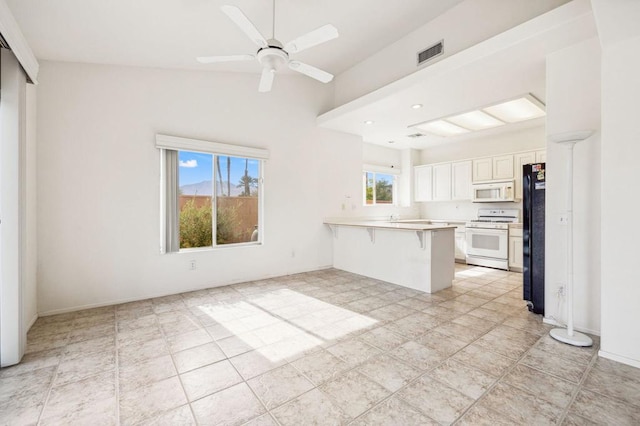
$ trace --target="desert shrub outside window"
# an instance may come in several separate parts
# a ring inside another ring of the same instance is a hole
[[[163,145],[187,149],[172,149],[162,146],[162,164],[163,177],[162,181],[163,209],[162,252],[170,252],[227,246],[262,244],[262,202],[263,184],[262,171],[264,159],[228,154],[232,152],[254,154],[264,157],[267,151],[158,135],[156,145],[159,139],[164,140]],[[222,152],[206,152],[203,150],[216,148]],[[193,143],[180,143],[186,140]]]

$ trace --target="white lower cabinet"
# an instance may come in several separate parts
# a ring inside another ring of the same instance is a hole
[[[509,254],[508,265],[510,270],[518,271],[522,271],[523,267],[523,245],[522,228],[514,228],[509,230]]]

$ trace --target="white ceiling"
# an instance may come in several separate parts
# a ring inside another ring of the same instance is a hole
[[[268,39],[272,34],[272,0],[6,0],[37,59],[77,62],[223,71],[260,72],[258,64],[251,62],[201,65],[194,60],[196,56],[254,53],[257,47],[219,10],[222,4],[232,4],[238,6]],[[338,74],[419,27],[462,1],[460,0],[276,0],[276,38],[285,42],[329,22],[338,28],[341,37],[291,57],[323,69],[334,74]]]
[[[415,124],[465,112],[531,93],[544,102],[546,98],[546,55],[597,35],[594,19],[590,7],[578,4],[569,9],[554,11],[539,19],[535,18],[524,25],[515,28],[433,64],[391,84],[328,112],[318,117],[318,124],[323,127],[362,136],[363,141],[397,149],[411,148],[422,149],[478,137],[513,132],[526,128],[544,125],[544,118],[451,137],[442,137],[431,135],[415,139],[407,137],[417,132],[426,133],[411,127]],[[422,109],[412,109],[411,105],[424,104]],[[364,124],[368,120],[373,120],[374,124]]]

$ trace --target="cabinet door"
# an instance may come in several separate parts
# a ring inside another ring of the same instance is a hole
[[[513,179],[514,175],[513,155],[505,155],[501,156],[493,157],[493,179]]]
[[[451,200],[451,163],[433,165],[433,201],[444,201]]]
[[[432,201],[433,195],[432,189],[433,187],[432,172],[433,166],[417,166],[414,170],[414,196],[416,202],[425,201]]]
[[[473,182],[492,180],[493,178],[493,165],[492,158],[487,158],[473,159]]]
[[[472,189],[471,184],[472,176],[472,161],[463,161],[461,162],[456,162],[451,164],[451,178],[452,182],[451,187],[451,200],[472,200]]]
[[[521,270],[523,267],[523,241],[522,237],[509,237],[509,257],[508,264],[509,268],[516,268]]]
[[[533,151],[516,154],[514,156],[514,167],[515,189],[515,199],[522,199],[522,184],[523,170],[522,166],[526,164],[536,163],[536,152]]]
[[[546,150],[541,150],[535,152],[536,159],[535,162],[538,163],[545,163],[546,161]]]

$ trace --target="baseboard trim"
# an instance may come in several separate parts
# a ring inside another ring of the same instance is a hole
[[[36,312],[32,318],[29,323],[26,331],[28,332],[34,324],[39,317],[39,316]]]
[[[56,309],[40,312],[35,317],[40,317],[49,316],[79,311],[84,310],[133,302],[178,294],[212,288],[222,287],[251,281],[255,281],[291,275],[308,272],[318,271],[333,268],[333,265],[324,266],[309,268],[300,268],[300,270],[294,270],[283,273],[264,275],[249,279],[236,280],[227,282],[182,289],[178,292],[166,292],[153,294],[137,297],[121,299],[75,306],[67,308]]]
[[[640,368],[640,360],[637,360],[614,354],[601,350],[597,353],[600,357],[608,359],[628,365],[636,368]]]
[[[590,334],[593,335],[600,336],[600,331],[586,328],[578,327],[574,326],[574,329],[577,331]],[[547,317],[543,317],[543,323],[555,326],[562,328],[566,328],[567,327],[559,323],[553,319]]]

